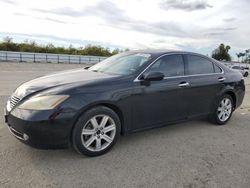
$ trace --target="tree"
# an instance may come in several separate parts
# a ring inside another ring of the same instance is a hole
[[[238,57],[238,63],[241,56],[241,53],[236,53],[237,59]]]
[[[3,42],[1,44],[1,48],[6,51],[16,51],[17,49],[17,44],[13,42],[13,39],[9,37],[5,37],[3,40]]]
[[[3,43],[8,43],[9,44],[13,42],[13,39],[7,36],[7,38],[6,36],[3,40]]]
[[[228,44],[226,47],[223,43],[221,44],[220,44],[218,48],[215,49],[212,53],[212,57],[217,60],[221,61],[225,60],[226,61],[231,61],[231,57],[229,53],[229,51],[231,48]]]
[[[245,51],[245,57],[246,55],[245,62],[247,62],[248,61],[250,49],[246,50]]]
[[[244,60],[245,55],[246,57],[246,53],[241,53],[242,59],[242,63]]]
[[[35,42],[36,41],[31,41],[25,40],[24,42],[18,43],[13,42],[12,38],[8,37],[4,37],[3,41],[0,41],[0,50],[6,51],[27,52],[49,53],[64,54],[83,55],[104,56],[109,56],[122,52],[120,49],[116,49],[112,51],[108,48],[105,48],[101,46],[89,45],[87,45],[84,47],[75,48],[73,45],[69,45],[69,47],[68,48],[64,47],[57,47],[50,43],[46,45],[41,45]]]
[[[240,62],[240,58],[241,58],[241,62],[244,63],[250,63],[250,56],[249,52],[250,54],[250,49],[248,49],[243,52],[236,53],[237,57],[238,57],[238,61]]]
[[[112,55],[114,55],[120,53],[120,49],[117,48],[112,51]]]

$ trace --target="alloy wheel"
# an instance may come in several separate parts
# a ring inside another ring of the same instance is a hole
[[[89,150],[92,151],[96,152],[97,151],[101,151],[108,147],[113,141],[116,133],[116,127],[115,122],[110,116],[106,115],[96,115],[87,121],[87,122],[83,127],[81,134],[81,140],[84,147]]]
[[[224,122],[228,120],[230,117],[232,110],[232,103],[230,99],[228,98],[223,98],[220,103],[217,109],[217,115],[220,121]]]

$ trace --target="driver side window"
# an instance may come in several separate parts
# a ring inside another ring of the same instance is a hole
[[[159,72],[163,73],[165,77],[183,76],[184,74],[184,64],[182,55],[166,55],[155,62],[147,71],[148,72]]]

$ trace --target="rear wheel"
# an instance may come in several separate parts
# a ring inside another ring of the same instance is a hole
[[[85,112],[78,120],[74,128],[72,136],[72,140],[73,146],[78,153],[84,154],[90,156],[96,156],[101,155],[109,151],[115,143],[120,133],[120,121],[118,115],[114,111],[109,108],[103,106],[99,106],[91,109]]]
[[[245,72],[244,77],[248,77],[249,73],[247,72]]]
[[[233,110],[233,100],[231,96],[227,94],[226,94],[222,96],[217,104],[213,114],[212,117],[211,116],[213,122],[219,125],[223,125],[227,123],[231,117]]]

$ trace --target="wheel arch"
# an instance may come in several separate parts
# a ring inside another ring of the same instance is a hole
[[[233,109],[234,111],[236,107],[236,103],[237,101],[236,94],[231,90],[227,90],[229,91],[225,91],[224,94],[227,94],[231,96],[233,100]]]
[[[121,133],[119,134],[124,135],[124,130],[125,132],[124,127],[124,118],[123,113],[120,108],[116,105],[111,103],[101,103],[95,106],[104,106],[109,108],[115,112],[118,116],[120,120],[121,126]]]
[[[237,101],[237,97],[235,93],[232,89],[233,88],[225,88],[225,89],[220,92],[219,92],[211,106],[211,112],[213,112],[215,108],[216,108],[219,101],[222,96],[226,94],[231,96],[233,100],[233,110],[237,109],[236,108]]]

